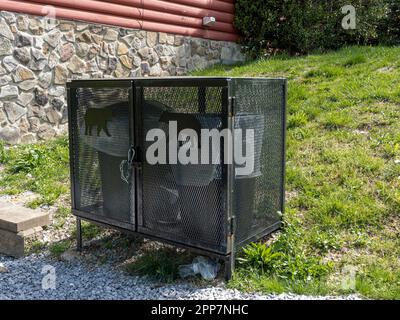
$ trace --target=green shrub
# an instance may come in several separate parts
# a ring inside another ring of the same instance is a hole
[[[303,54],[315,50],[335,49],[344,45],[355,44],[398,44],[400,40],[400,5],[399,0],[355,0],[350,3],[356,8],[356,29],[344,30],[341,25],[344,15],[340,9],[345,5],[350,4],[345,0],[332,1],[326,0],[236,0],[236,8],[235,25],[241,34],[241,42],[244,46],[245,51],[251,56],[268,55],[276,51],[286,50],[291,54]]]

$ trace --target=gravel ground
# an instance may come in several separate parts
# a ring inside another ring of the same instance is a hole
[[[235,299],[289,300],[316,299],[360,299],[356,296],[338,297],[311,297],[289,294],[270,295],[250,294],[242,293],[236,290],[226,289],[223,285],[199,288],[191,284],[182,283],[167,285],[161,285],[146,278],[130,276],[110,265],[101,266],[86,264],[78,260],[68,262],[51,259],[42,254],[37,255],[33,254],[24,258],[16,259],[0,255],[0,299],[125,299]],[[46,266],[54,267],[56,278],[55,289],[42,289],[42,282],[46,274],[41,274]]]
[[[193,299],[197,300],[204,299],[216,300],[222,299],[281,300],[295,300],[316,299],[320,300],[337,299],[360,299],[355,295],[343,297],[313,297],[293,294],[265,295],[254,293],[250,294],[225,288],[222,280],[205,287],[197,287],[191,282],[179,282],[172,284],[161,284],[145,277],[129,275],[121,269],[121,263],[130,256],[128,248],[121,245],[121,240],[127,240],[112,231],[106,230],[99,236],[100,240],[93,239],[85,242],[84,254],[79,255],[73,250],[67,251],[61,260],[52,258],[47,249],[42,249],[41,253],[37,254],[33,253],[23,258],[17,259],[0,255],[0,300],[11,299],[107,299],[135,300],[156,299]],[[75,218],[71,215],[62,219],[63,228],[54,227],[61,221],[53,215],[57,207],[42,207],[42,210],[49,210],[54,222],[44,230],[35,236],[33,240],[39,241],[44,244],[44,248],[48,248],[51,244],[70,237],[75,225]],[[0,200],[22,205],[37,196],[29,191],[19,195],[0,195]],[[50,275],[45,271],[51,269],[55,271],[55,289],[43,289],[42,284]],[[112,244],[112,249],[104,249],[102,245],[97,242],[111,234]],[[140,246],[152,246],[157,247],[157,243],[146,241],[133,250],[140,252]],[[108,262],[99,264],[99,259],[103,261],[106,256]]]

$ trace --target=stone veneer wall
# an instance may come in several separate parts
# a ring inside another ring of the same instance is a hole
[[[0,139],[10,144],[29,143],[44,139],[48,139],[67,131],[67,113],[65,84],[67,79],[105,78],[143,76],[179,76],[196,69],[201,69],[216,63],[230,63],[243,60],[239,46],[235,43],[186,37],[177,35],[136,30],[79,22],[60,20],[54,21],[53,27],[45,23],[46,18],[2,11],[0,17]]]

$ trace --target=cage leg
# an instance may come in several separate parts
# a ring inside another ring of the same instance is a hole
[[[77,251],[80,252],[82,251],[82,239],[81,220],[82,219],[78,218],[76,220],[76,233],[77,247]]]
[[[225,280],[227,281],[231,280],[235,265],[235,260],[234,253],[232,253],[228,255],[228,256],[225,260]]]

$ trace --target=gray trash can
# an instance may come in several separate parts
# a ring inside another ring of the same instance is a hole
[[[221,179],[222,173],[220,164],[214,164],[215,157],[220,158],[219,149],[217,154],[212,154],[212,147],[210,142],[209,159],[209,164],[181,164],[178,160],[178,163],[170,166],[177,187],[178,185],[181,229],[186,236],[199,239],[206,239],[214,243],[218,243],[222,241],[221,234],[223,234],[223,208],[215,207],[215,203],[220,203],[216,200],[221,196]],[[197,134],[200,135],[199,129],[220,129],[222,125],[221,119],[219,116],[211,114],[188,114],[185,116],[192,119],[183,122],[193,123],[193,119],[199,124],[199,128],[191,128],[192,129],[198,131]],[[198,149],[199,163],[201,162],[201,141],[199,141]],[[178,127],[189,128],[185,124],[178,125]],[[183,117],[179,117],[181,120],[185,118],[182,113]],[[173,119],[173,115],[169,118]]]
[[[120,199],[129,199],[129,186],[121,179],[120,166],[122,161],[126,160],[129,147],[129,120],[128,116],[129,112],[127,103],[120,102],[112,105],[89,108],[87,109],[80,127],[80,137],[82,142],[97,151],[98,157],[101,182],[103,206],[103,213],[106,217],[118,220],[124,222],[130,222],[130,214],[129,201]]]
[[[246,151],[246,144],[250,142],[246,133],[246,129],[254,129],[254,155],[250,155],[248,159],[254,162],[254,171],[245,175],[235,173],[234,187],[236,196],[233,200],[234,204],[234,210],[236,217],[238,229],[237,230],[237,236],[238,240],[242,240],[246,239],[251,230],[254,220],[254,206],[256,194],[255,194],[257,179],[257,177],[261,176],[261,168],[262,146],[264,135],[265,117],[261,114],[239,113],[235,116],[234,123],[234,129],[242,129],[242,152]],[[235,168],[240,168],[240,165],[235,165]]]

